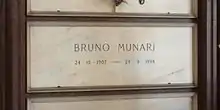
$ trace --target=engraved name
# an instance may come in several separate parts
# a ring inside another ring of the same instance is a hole
[[[107,43],[92,44],[88,44],[84,43],[82,44],[76,43],[78,44],[73,44],[73,48],[74,52],[107,52],[111,50],[112,48],[112,46],[111,45]],[[156,47],[154,43],[138,43],[134,44],[117,44],[117,48],[116,48],[118,52],[133,52],[137,51],[135,52],[142,51],[155,51]]]

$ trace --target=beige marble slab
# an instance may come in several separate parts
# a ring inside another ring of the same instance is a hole
[[[172,94],[165,97],[164,98],[163,94],[158,94],[160,95],[153,95],[131,96],[107,96],[93,97],[95,96],[80,98],[81,97],[75,98],[70,98],[72,97],[64,98],[43,98],[29,99],[29,105],[28,110],[144,110],[148,109],[153,110],[196,110],[195,100],[192,96],[188,95],[179,94],[174,96]]]
[[[139,0],[126,0],[127,2],[127,4],[123,4],[117,7],[116,12],[125,13],[142,13],[159,14],[188,14],[188,15],[193,13],[195,7],[196,9],[196,5],[194,4],[195,0],[146,0],[145,3],[146,4],[140,5],[141,4],[137,1]]]
[[[115,8],[114,1],[115,0],[26,0],[28,1],[27,6],[27,12],[30,14],[35,14],[42,15],[40,14],[49,15],[53,14],[60,15],[82,15],[83,12],[85,16],[86,15],[94,14],[95,15],[100,14],[100,16],[108,14],[110,14],[109,16],[113,16],[112,14],[116,14],[120,13],[125,14],[134,14],[151,15],[168,15],[166,16],[179,15],[196,16],[197,10],[197,0],[150,0],[146,0],[145,4],[141,5],[138,0],[126,0],[128,4],[124,3],[123,2],[120,6],[116,7]]]
[[[28,7],[28,11],[45,11],[58,12],[56,11],[63,12],[63,11],[66,12],[70,11],[75,12],[112,12],[113,8],[113,2],[110,0],[28,0],[27,7]]]
[[[125,26],[118,24],[112,25],[97,23],[92,23],[93,25],[82,24],[78,25],[74,24],[70,25],[67,24],[63,25],[47,25],[46,23],[43,25],[30,25],[29,28],[27,45],[28,47],[28,88],[49,87],[55,87],[59,86],[63,87],[96,86],[104,86],[127,85],[150,84],[180,84],[185,83],[190,84],[195,83],[196,65],[196,42],[196,38],[193,25],[185,26],[171,25],[165,26],[161,25],[136,25],[132,24],[129,26]],[[93,45],[91,44],[96,44],[100,45],[104,48],[89,51],[88,47]],[[126,44],[128,49],[130,44],[138,47],[139,48],[132,47],[131,51],[126,50]],[[85,49],[83,49],[82,45],[86,45]],[[80,47],[79,49],[76,45]]]

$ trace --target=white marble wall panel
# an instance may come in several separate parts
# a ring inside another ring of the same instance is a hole
[[[181,26],[173,25],[165,26],[155,25],[157,26],[143,25],[125,26],[118,24],[114,25],[110,25],[95,23],[92,25],[83,24],[77,25],[72,25],[29,25],[28,38],[27,44],[28,48],[27,54],[28,56],[28,88],[51,87],[67,87],[96,86],[111,86],[128,85],[151,84],[180,84],[184,83],[191,84],[195,82],[194,77],[196,73],[196,48],[196,38],[193,25],[185,26]],[[101,45],[101,49],[93,50],[87,49],[94,44]],[[129,52],[130,44],[132,49]]]
[[[85,98],[79,98],[81,97],[75,98],[70,98],[72,97],[64,98],[38,98],[30,99],[29,102],[29,106],[28,110],[144,110],[148,109],[153,110],[196,110],[196,106],[194,105],[195,101],[193,97],[185,95],[179,94],[180,96],[176,95],[175,97],[171,95],[168,97],[160,97],[160,95],[156,96],[158,95],[152,97],[152,96],[149,97],[148,95],[144,96],[113,96],[107,97],[109,96],[104,96],[96,98],[93,96]]]
[[[66,14],[71,15],[82,15],[84,12],[84,15],[97,14],[102,16],[103,15],[110,14],[110,16],[114,14],[131,14],[135,15],[139,14],[143,16],[148,15],[168,15],[166,16],[178,15],[183,16],[181,15],[195,17],[197,12],[196,13],[197,7],[197,0],[149,0],[145,0],[145,4],[141,5],[138,0],[126,0],[127,3],[123,3],[115,8],[114,1],[115,0],[28,0],[27,6],[27,10],[29,14],[41,14],[48,15],[52,14],[61,15],[61,16]]]
[[[195,0],[162,0],[144,0],[146,1],[145,4],[141,5],[139,4],[138,0],[126,0],[127,2],[127,4],[125,4],[125,3],[117,7],[117,12],[124,13],[134,13],[157,14],[184,14],[188,15],[192,14],[194,9],[193,5]]]

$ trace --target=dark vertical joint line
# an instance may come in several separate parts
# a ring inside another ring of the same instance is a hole
[[[199,16],[198,21],[199,19],[198,26],[199,24],[198,32],[199,40],[199,56],[198,62],[199,66],[198,70],[200,74],[199,75],[199,79],[198,102],[199,110],[216,110],[216,104],[215,106],[216,101],[214,97],[215,90],[214,83],[214,74],[213,69],[214,65],[213,58],[214,53],[213,48],[213,39],[214,41],[213,32],[213,21],[212,23],[213,17],[213,13],[214,9],[213,8],[213,4],[212,4],[214,0],[199,0]]]
[[[219,46],[220,42],[220,20],[219,22],[220,18],[220,0],[217,0],[217,11],[218,9],[217,14],[217,21],[218,19],[217,24],[217,41],[219,42],[217,42]],[[218,47],[217,51],[218,49],[217,54],[217,79],[220,79],[220,47]],[[218,88],[217,88],[218,90],[217,93],[218,91],[217,95],[219,95],[217,97],[218,101],[216,102],[220,102],[220,91],[219,87],[220,88],[220,84],[220,80],[216,81],[218,82],[217,86]],[[218,109],[220,109],[220,103],[217,108]]]
[[[212,65],[213,67],[212,62],[212,38],[213,40],[212,33],[212,11],[211,6],[212,0],[207,0],[207,23],[206,21],[207,25],[206,29],[207,31],[206,35],[207,37],[207,72],[206,74],[207,80],[206,84],[207,82],[207,88],[206,92],[207,98],[206,102],[207,104],[207,110],[213,110],[212,107],[213,109],[212,103],[213,105],[212,100],[213,102],[212,97],[212,72],[213,74],[212,69]]]
[[[207,104],[207,109],[216,110],[217,110],[216,89],[217,89],[216,84],[217,77],[215,76],[217,75],[216,70],[216,46],[217,48],[216,41],[216,33],[215,15],[216,17],[215,10],[216,0],[208,0],[207,3],[207,49],[208,47],[207,56],[207,90],[206,92],[207,96],[207,101],[206,101],[208,105]]]
[[[6,79],[7,83],[6,88],[6,109],[4,110],[26,110],[25,87],[25,64],[24,66],[25,60],[24,56],[25,54],[25,50],[24,52],[25,46],[25,6],[26,8],[25,3],[26,0],[6,0],[6,11],[7,9],[6,17],[6,21],[7,25],[6,30],[6,40],[7,44],[6,45],[6,60],[7,58],[6,65],[6,73],[7,71]]]
[[[6,85],[5,80],[5,73],[6,75],[5,68],[5,29],[6,25],[5,20],[5,12],[6,14],[5,5],[5,0],[0,0],[0,110],[5,110],[5,98],[6,100],[5,96],[6,92],[5,85]]]
[[[217,31],[218,33],[217,28],[217,0],[213,0],[212,3],[212,18],[213,16],[212,21],[212,31],[213,41],[212,39],[213,45],[212,44],[213,48],[212,46],[213,50],[213,60],[212,58],[213,64],[212,62],[213,66],[213,69],[212,67],[213,73],[213,77],[212,75],[213,79],[212,90],[213,90],[212,95],[213,93],[212,99],[213,97],[213,102],[211,103],[213,103],[212,107],[213,105],[213,110],[218,110],[217,105],[218,107],[217,101],[218,103],[218,97],[217,99],[218,95],[218,69],[217,64],[218,66],[217,62],[218,64],[218,40]]]

